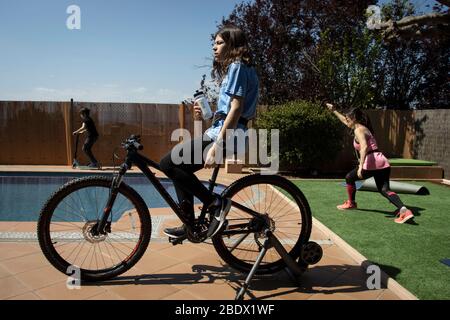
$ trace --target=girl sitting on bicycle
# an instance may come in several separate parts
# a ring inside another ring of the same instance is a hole
[[[344,115],[338,112],[332,104],[326,103],[327,107],[334,113],[341,122],[354,131],[354,147],[359,153],[359,166],[348,173],[346,176],[348,199],[344,204],[336,206],[340,210],[357,209],[357,203],[355,202],[356,188],[355,181],[374,177],[378,191],[394,205],[398,208],[398,216],[395,220],[396,223],[403,223],[414,217],[413,213],[408,209],[404,205],[396,193],[392,192],[389,187],[390,165],[387,159],[378,149],[369,118],[359,109],[355,108]]]
[[[173,148],[167,155],[163,157],[160,163],[161,170],[173,181],[179,202],[189,221],[194,222],[194,196],[201,200],[210,213],[210,224],[206,235],[211,238],[220,230],[225,221],[226,216],[231,206],[231,201],[211,193],[194,174],[198,170],[215,166],[215,159],[220,158],[219,154],[225,151],[223,147],[231,137],[227,129],[246,129],[247,122],[255,116],[259,84],[256,72],[252,65],[250,53],[247,41],[244,32],[235,26],[224,26],[215,36],[213,50],[214,58],[212,76],[220,85],[217,110],[214,116],[212,125],[201,137],[185,142]],[[185,236],[186,230],[184,225],[180,227],[164,229],[164,233],[172,238],[180,238]],[[183,150],[190,150],[189,162],[173,161],[183,156]],[[201,109],[198,104],[194,104],[194,115],[196,120],[201,120]]]

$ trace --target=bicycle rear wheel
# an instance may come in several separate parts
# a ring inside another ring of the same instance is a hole
[[[120,185],[117,197],[112,208],[106,234],[96,234],[94,230],[101,217],[109,196],[112,182],[112,178],[98,176],[73,180],[65,185],[51,196],[41,211],[38,222],[37,231],[40,246],[45,256],[54,267],[65,274],[69,267],[79,268],[82,281],[96,281],[107,280],[125,272],[138,262],[148,246],[151,235],[151,221],[149,211],[144,201],[133,189],[124,183]]]
[[[239,179],[222,192],[223,197],[230,198],[234,203],[227,217],[228,225],[212,239],[214,247],[222,259],[232,267],[243,272],[249,272],[254,264],[265,240],[265,235],[260,232],[251,232],[249,226],[255,223],[255,218],[235,205],[236,204],[246,207],[261,215],[265,215],[270,220],[271,230],[274,235],[281,243],[285,249],[294,259],[299,257],[303,245],[307,243],[310,237],[312,221],[310,208],[306,199],[301,191],[290,181],[280,176],[274,175],[262,175],[256,174]],[[285,267],[285,263],[274,248],[269,248],[256,273],[261,274],[275,273]],[[238,234],[229,234],[230,230],[238,231]],[[300,267],[307,268],[305,264]]]

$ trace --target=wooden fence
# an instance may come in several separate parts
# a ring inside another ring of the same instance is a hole
[[[71,133],[81,127],[82,122],[79,111],[83,106],[91,109],[91,115],[101,136],[93,148],[93,153],[103,165],[111,165],[113,151],[128,137],[132,134],[140,134],[145,147],[144,154],[157,161],[178,142],[170,140],[172,132],[176,129],[183,127],[191,131],[193,130],[192,112],[181,105],[161,104],[88,103],[54,102],[0,102],[0,164],[31,165],[71,165],[75,148],[75,138]],[[82,163],[89,162],[81,150],[84,140],[81,139],[78,148],[78,157]],[[181,110],[184,115],[183,123],[179,123]]]
[[[80,109],[85,106],[91,110],[91,116],[95,122],[100,135],[98,142],[93,146],[93,152],[103,165],[111,165],[113,152],[123,140],[132,134],[141,134],[144,147],[144,154],[158,162],[178,141],[170,141],[174,129],[185,128],[193,135],[194,131],[192,110],[182,105],[172,104],[94,103],[46,102],[0,101],[0,165],[72,165],[76,138],[70,134],[81,126]],[[407,111],[387,110],[369,110],[369,115],[372,122],[380,149],[389,157],[415,158],[436,161],[445,168],[447,178],[450,171],[449,154],[449,132],[450,110]],[[330,159],[327,170],[332,171],[344,171],[353,166],[355,160],[351,138],[348,134],[345,140],[341,151],[336,159]],[[81,148],[84,141],[80,141],[78,156],[82,163],[88,162]],[[263,112],[266,108],[260,105],[257,112]],[[203,122],[203,128],[207,127],[211,122]]]

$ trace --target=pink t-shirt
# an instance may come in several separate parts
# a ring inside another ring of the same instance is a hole
[[[363,165],[363,170],[377,170],[386,168],[390,166],[388,159],[384,156],[382,152],[377,151],[367,154],[366,153],[365,161]],[[373,135],[370,135],[367,139],[367,152],[373,150],[377,150],[378,148],[376,141]],[[361,147],[359,143],[358,143],[354,139],[353,144],[355,149],[359,152]]]

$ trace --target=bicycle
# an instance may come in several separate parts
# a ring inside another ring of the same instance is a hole
[[[151,216],[147,205],[139,194],[123,181],[124,174],[134,165],[139,168],[183,223],[187,224],[187,234],[185,239],[169,240],[175,245],[187,240],[194,243],[200,243],[206,240],[209,218],[204,205],[193,225],[189,224],[180,206],[167,191],[149,167],[159,169],[159,164],[139,153],[143,148],[139,136],[133,135],[121,144],[126,151],[125,160],[111,177],[101,176],[79,178],[68,182],[52,195],[41,210],[37,226],[37,232],[40,246],[46,258],[58,270],[66,274],[69,267],[78,266],[82,281],[102,281],[111,279],[127,271],[137,263],[148,247],[152,232]],[[320,260],[322,253],[320,246],[309,241],[312,223],[310,207],[303,193],[290,181],[278,175],[251,174],[238,180],[226,187],[220,196],[232,199],[232,207],[227,216],[227,222],[211,240],[214,247],[221,258],[234,269],[250,274],[237,298],[242,299],[243,293],[247,288],[253,274],[269,274],[277,272],[287,266],[298,274],[306,270],[307,266]],[[214,190],[219,169],[218,165],[213,172],[209,187],[210,192]]]

